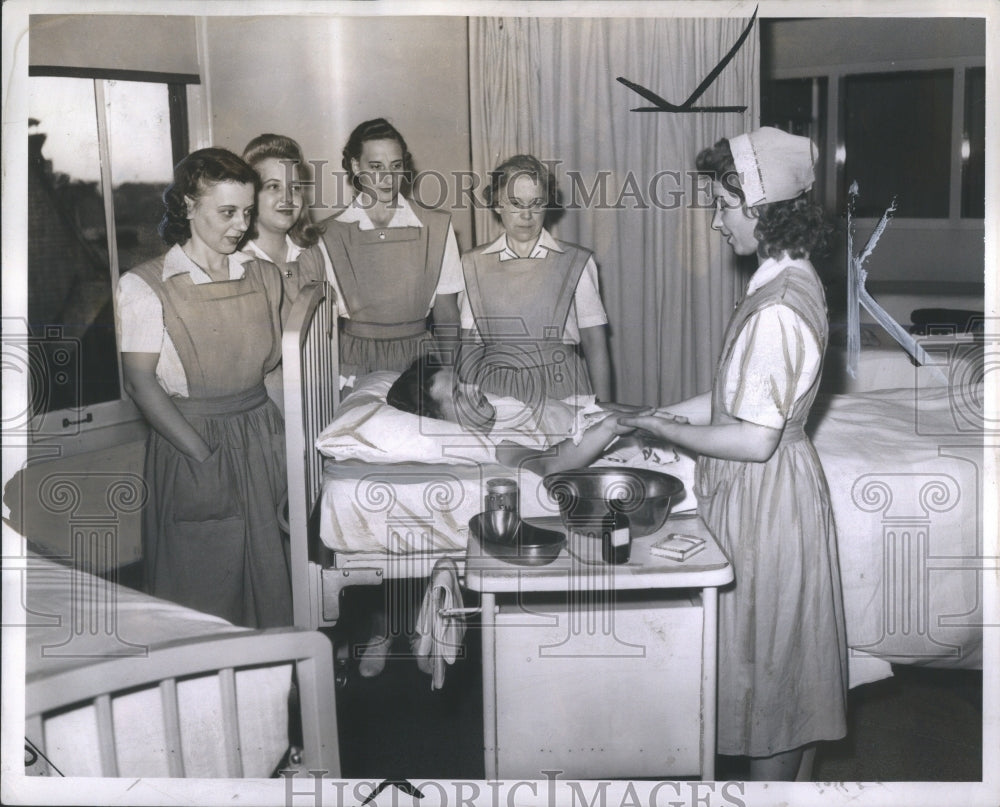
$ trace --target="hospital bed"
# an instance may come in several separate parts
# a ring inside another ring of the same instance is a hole
[[[955,335],[929,348],[941,366],[916,368],[902,351],[885,343],[864,352],[864,365],[846,395],[835,356],[828,360],[836,379],[817,400],[810,429],[830,483],[837,526],[853,686],[891,675],[891,662],[972,668],[981,667],[984,548],[981,499],[983,459],[982,398],[983,339],[970,343]],[[523,516],[555,515],[558,511],[536,476],[494,465],[483,442],[452,425],[400,413],[383,403],[392,377],[369,376],[341,406],[337,392],[337,341],[334,302],[319,283],[300,294],[284,335],[285,408],[288,434],[289,510],[296,623],[304,626],[331,625],[339,618],[339,595],[346,586],[427,575],[441,556],[464,557],[469,518],[481,510],[487,479],[514,475],[519,483]],[[618,461],[657,468],[683,479],[688,496],[674,510],[693,509],[693,459],[647,448],[642,457],[622,456]],[[316,441],[332,459],[323,460]]]
[[[219,618],[141,593],[55,560],[31,554],[24,556],[23,574],[26,642],[25,739],[26,773],[51,777],[112,777],[265,778],[277,776],[280,770],[323,770],[340,775],[331,643],[321,632],[293,629],[246,630]]]

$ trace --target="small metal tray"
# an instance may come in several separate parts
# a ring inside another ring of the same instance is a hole
[[[469,525],[471,533],[476,536],[485,550],[492,556],[514,565],[531,566],[540,566],[553,562],[565,544],[565,534],[561,531],[542,528],[522,520],[519,528],[511,542],[500,542],[491,537],[491,531],[485,528],[479,513],[470,520]]]

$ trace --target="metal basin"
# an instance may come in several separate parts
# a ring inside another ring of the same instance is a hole
[[[494,532],[484,514],[476,514],[469,522],[470,531],[479,539],[484,549],[491,555],[512,564],[527,566],[538,566],[550,563],[557,557],[565,542],[565,537],[562,532],[539,527],[522,520],[514,534],[509,537],[501,537]]]
[[[683,483],[675,476],[641,468],[584,468],[550,474],[542,480],[549,494],[558,505],[563,523],[569,529],[592,525],[612,510],[626,514],[629,518],[631,534],[637,538],[659,530],[670,514],[672,504],[681,498],[684,490]]]

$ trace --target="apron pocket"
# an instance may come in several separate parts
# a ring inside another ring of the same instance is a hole
[[[226,456],[221,447],[214,450],[202,463],[186,457],[181,458],[176,467],[172,503],[174,522],[199,522],[230,519],[240,515],[239,501],[236,489],[236,480]]]

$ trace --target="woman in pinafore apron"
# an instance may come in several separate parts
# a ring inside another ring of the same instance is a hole
[[[599,292],[597,269],[592,254],[584,248],[554,239],[544,226],[547,214],[557,206],[557,185],[549,168],[531,155],[516,155],[494,169],[486,200],[503,225],[504,233],[492,243],[473,249],[462,256],[466,293],[460,296],[463,344],[459,375],[463,382],[474,383],[484,392],[513,397],[534,406],[542,406],[546,398],[562,399],[575,395],[594,394],[599,401],[611,400],[611,368],[606,336],[607,318]]]
[[[340,386],[344,393],[353,387],[356,379],[370,372],[385,370],[402,371],[432,348],[440,361],[452,362],[458,335],[458,294],[463,288],[461,260],[450,214],[409,202],[414,161],[400,132],[384,118],[365,121],[353,130],[343,150],[342,164],[356,193],[347,209],[319,223],[322,244],[330,259],[333,271],[331,281],[340,302]],[[370,606],[370,637],[361,653],[359,672],[364,678],[381,674],[393,641],[384,601]],[[433,332],[428,327],[428,315],[433,319]]]
[[[283,419],[265,391],[264,374],[280,360],[281,280],[274,266],[237,250],[252,222],[257,178],[253,170],[232,152],[213,148],[193,152],[175,167],[173,183],[164,193],[165,214],[159,230],[170,251],[122,275],[118,289],[125,388],[150,425],[144,472],[150,495],[142,517],[146,584],[150,593],[249,627],[285,626],[292,623],[290,578],[286,552],[277,519],[277,507],[286,490]]]
[[[243,246],[243,251],[275,265],[279,270],[283,286],[282,322],[284,323],[301,288],[307,283],[327,280],[328,270],[324,254],[318,245],[320,235],[316,226],[310,223],[303,196],[304,158],[299,144],[292,138],[275,134],[262,134],[249,141],[243,152],[243,158],[257,173],[260,179],[254,225],[250,240]]]
[[[728,326],[712,392],[646,416],[620,418],[622,426],[638,427],[699,454],[696,483],[700,514],[734,563],[735,583],[719,593],[719,656],[718,749],[721,754],[750,756],[751,779],[789,780],[796,778],[805,745],[846,735],[846,644],[835,530],[827,483],[815,450],[803,429],[818,386],[828,332],[825,295],[808,256],[824,247],[830,232],[820,209],[804,196],[813,185],[815,149],[810,140],[769,127],[722,141],[698,154],[697,169],[712,176],[716,210],[712,226],[723,234],[737,255],[757,255],[760,264]]]
[[[279,271],[283,288],[281,320],[284,326],[301,289],[307,283],[327,280],[333,273],[324,252],[318,245],[319,231],[309,220],[305,207],[301,182],[304,174],[304,158],[299,144],[289,137],[273,134],[262,134],[250,141],[244,149],[243,158],[256,172],[260,181],[251,238],[241,247],[244,252],[274,265]],[[284,391],[282,367],[278,365],[266,375],[265,382],[269,395],[283,413],[284,409]]]
[[[427,321],[430,314],[438,341],[455,342],[458,329],[457,295],[463,288],[460,256],[449,213],[426,209],[408,200],[413,162],[401,133],[383,118],[363,122],[354,129],[343,151],[342,164],[357,194],[344,211],[321,222],[322,242],[331,261],[334,275],[332,282],[342,303],[340,344],[341,386],[353,386],[354,380],[367,373],[382,370],[402,371],[420,356],[431,336]]]

